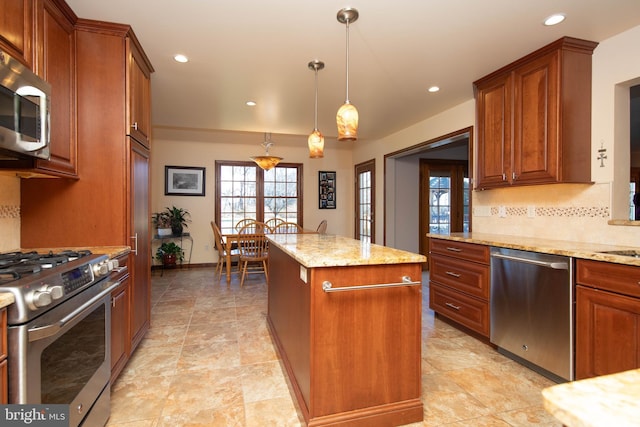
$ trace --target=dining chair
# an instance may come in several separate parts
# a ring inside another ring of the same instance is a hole
[[[246,225],[250,223],[254,222],[257,220],[250,218],[246,218],[241,220],[240,220],[236,223],[234,227],[236,231],[238,231]]]
[[[268,241],[266,235],[262,232],[256,232],[251,223],[241,229],[238,234],[239,261],[242,274],[240,287],[242,287],[245,279],[248,274],[264,273],[266,279],[268,284]]]
[[[265,224],[269,226],[272,229],[270,230],[274,230],[278,224],[285,222],[283,219],[274,217],[275,218],[270,218],[269,220],[265,221]]]
[[[327,225],[327,221],[328,220],[324,219],[319,224],[316,230],[318,234],[326,234]]]
[[[218,255],[218,260],[216,266],[216,271],[215,271],[218,276],[218,281],[220,280],[223,272],[229,259],[238,258],[239,256],[239,249],[231,249],[229,254],[227,254],[226,245],[224,241],[220,230],[217,224],[213,221],[211,221],[211,225],[214,235],[214,239],[216,248]],[[238,267],[240,264],[238,261]]]
[[[303,232],[303,228],[299,225],[295,223],[291,222],[282,222],[273,229],[273,233],[278,234],[294,234]]]
[[[266,223],[258,221],[253,220],[246,223],[238,230],[238,235],[243,233],[248,234],[259,234],[272,233],[272,229]]]

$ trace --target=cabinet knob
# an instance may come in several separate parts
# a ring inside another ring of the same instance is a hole
[[[137,130],[138,130],[138,123],[136,122],[134,122],[131,126],[132,129]]]

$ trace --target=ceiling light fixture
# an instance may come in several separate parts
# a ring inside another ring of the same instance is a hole
[[[324,142],[324,137],[318,129],[318,124],[317,120],[318,112],[318,71],[323,69],[325,65],[323,61],[315,60],[308,63],[308,68],[314,71],[315,75],[315,102],[314,125],[314,131],[309,135],[308,139],[309,157],[312,158],[323,158]]]
[[[349,24],[358,20],[359,14],[355,8],[344,8],[339,11],[337,15],[337,20],[341,23],[346,24],[346,101],[339,109],[336,117],[338,132],[338,141],[353,141],[357,140],[358,119],[358,112],[355,106],[350,103],[349,96]]]
[[[564,21],[566,17],[567,16],[563,13],[558,13],[551,15],[544,20],[543,23],[546,26],[551,26],[556,25]]]
[[[180,54],[176,54],[174,57],[175,62],[184,63],[188,62],[188,58],[184,55]]]
[[[439,91],[441,89],[437,86],[431,86],[430,88],[429,86],[428,92],[434,93]]]
[[[269,155],[269,148],[275,144],[271,140],[271,133],[265,133],[265,141],[261,144],[265,149],[266,156],[258,156],[250,157],[258,166],[264,170],[269,170],[276,166],[284,158]]]
[[[250,101],[246,101],[246,105],[249,106],[255,106],[257,105],[255,101],[249,100]]]

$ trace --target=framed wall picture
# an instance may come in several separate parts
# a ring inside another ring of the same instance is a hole
[[[205,167],[172,166],[165,166],[165,195],[205,196]]]
[[[336,171],[319,171],[319,209],[336,209]]]

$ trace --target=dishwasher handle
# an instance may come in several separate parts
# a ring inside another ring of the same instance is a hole
[[[526,263],[549,268],[561,270],[567,270],[569,267],[568,262],[561,261],[555,262],[541,261],[529,258],[518,257],[499,253],[491,253],[492,257],[504,259],[512,261]]]

